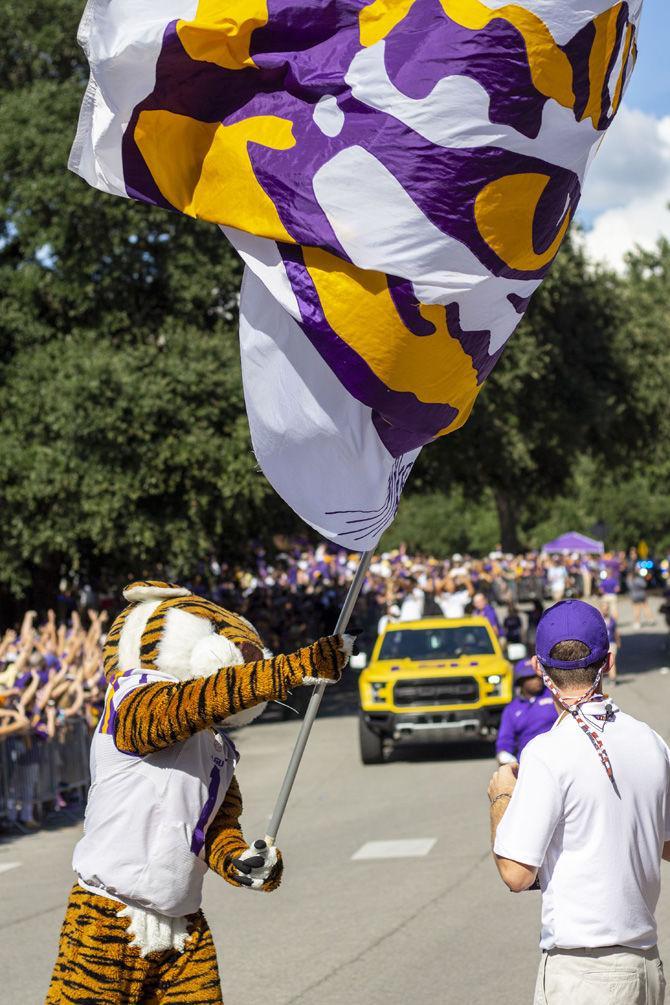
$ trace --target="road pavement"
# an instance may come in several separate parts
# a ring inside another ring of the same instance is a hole
[[[490,857],[486,785],[495,764],[487,747],[406,748],[385,765],[364,767],[359,760],[352,686],[332,694],[314,730],[278,841],[286,858],[286,874],[281,890],[270,896],[232,888],[211,873],[206,879],[204,907],[215,937],[227,1005],[489,1005],[518,1005],[531,1000],[538,955],[539,893],[511,894],[502,886]],[[40,1005],[44,999],[71,877],[70,858],[82,824],[62,817],[42,832],[0,842],[1,959],[0,1002],[13,1005]],[[631,625],[624,625],[617,702],[625,710],[650,722],[667,740],[670,736],[670,665],[664,624],[659,623],[631,636]],[[270,721],[250,728],[235,737],[242,755],[238,775],[245,802],[244,822],[247,839],[262,836],[298,729],[295,721]],[[661,952],[670,959],[670,879],[668,875],[658,912]],[[392,853],[413,852],[412,857],[380,858],[390,847],[369,846],[370,842],[413,842],[390,848]],[[623,622],[631,619],[624,603]]]

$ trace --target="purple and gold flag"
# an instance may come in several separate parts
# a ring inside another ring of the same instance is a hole
[[[636,34],[642,0],[525,0],[518,5],[492,0],[201,0],[91,0],[84,15],[80,36],[92,68],[70,166],[94,186],[219,224],[245,260],[240,327],[245,392],[255,453],[270,482],[300,515],[330,539],[355,549],[372,548],[393,518],[405,480],[422,445],[464,424],[481,387],[554,259],[579,202],[585,171],[620,103],[636,57]]]

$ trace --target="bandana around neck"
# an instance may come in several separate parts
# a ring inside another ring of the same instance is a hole
[[[558,704],[565,712],[569,713],[591,742],[612,784],[615,784],[611,763],[603,742],[599,735],[604,732],[605,723],[614,720],[613,704],[607,700],[607,695],[595,694],[602,678],[603,667],[601,667],[591,687],[580,696],[568,699],[561,696],[559,690],[543,668],[542,677],[545,684]],[[603,713],[588,712],[582,707],[588,703],[599,703],[608,701]]]

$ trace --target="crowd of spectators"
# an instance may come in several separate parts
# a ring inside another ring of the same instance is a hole
[[[67,622],[57,623],[55,611],[49,610],[43,624],[38,624],[36,612],[31,610],[24,614],[20,628],[7,628],[0,642],[0,823],[28,830],[39,827],[46,801],[52,809],[64,809],[65,745],[77,734],[75,775],[80,785],[87,777],[86,737],[97,723],[103,705],[106,686],[101,670],[101,648],[107,614],[88,611],[81,616],[73,610]],[[73,751],[68,751],[70,765]]]
[[[18,633],[13,627],[6,630],[0,642],[0,738],[15,735],[31,735],[41,739],[54,738],[59,723],[75,715],[83,716],[91,727],[96,724],[104,698],[105,684],[101,663],[101,647],[107,612],[86,611],[86,627],[77,611],[73,611],[68,622],[57,624],[54,610],[49,610],[44,624],[36,625],[36,611],[26,611]]]
[[[374,555],[353,620],[363,643],[370,643],[388,620],[405,620],[432,615],[459,617],[477,611],[490,618],[499,634],[509,642],[520,641],[533,645],[535,628],[545,604],[567,597],[602,597],[616,617],[617,596],[627,590],[635,602],[638,593],[648,587],[635,550],[594,556],[579,554],[554,555],[537,552],[506,556],[498,549],[483,559],[456,554],[447,559],[409,553],[405,547]],[[214,558],[203,564],[189,587],[241,612],[256,624],[270,649],[282,652],[332,629],[341,605],[358,563],[358,556],[326,544],[312,546],[305,542],[278,539],[272,558],[262,547],[255,550],[253,561],[244,566],[227,565]]]
[[[635,551],[589,555],[575,553],[556,555],[534,552],[510,556],[497,549],[484,558],[456,554],[447,559],[409,553],[405,547],[374,555],[354,617],[356,628],[365,635],[375,636],[381,618],[407,618],[435,614],[456,618],[475,609],[494,608],[505,623],[505,636],[511,640],[531,635],[544,603],[568,597],[602,596],[616,617],[617,597],[626,590],[635,604],[635,623],[650,614],[644,601],[649,580]],[[358,563],[358,556],[328,544],[311,545],[308,541],[276,537],[271,552],[258,545],[243,564],[212,557],[199,563],[194,575],[183,583],[196,593],[242,613],[257,626],[268,649],[285,652],[331,630]],[[60,620],[67,620],[73,611],[95,608],[113,618],[122,605],[121,592],[123,584],[105,588],[82,581],[75,590],[64,583],[56,602]],[[168,570],[142,570],[141,578],[175,578]]]
[[[646,582],[635,551],[594,556],[576,554],[553,555],[536,552],[508,556],[498,550],[481,559],[456,554],[445,560],[400,549],[374,555],[354,617],[354,629],[371,642],[385,622],[435,615],[458,617],[474,611],[489,617],[506,640],[532,642],[535,626],[545,603],[572,596],[600,596],[616,618],[618,595],[627,589],[633,602],[635,623],[650,614],[646,601]],[[122,608],[121,587],[105,590],[84,581],[75,590],[64,581],[54,605],[41,625],[34,610],[26,613],[22,625],[7,630],[0,644],[0,737],[30,729],[50,736],[57,722],[68,715],[81,714],[94,726],[104,697],[105,683],[101,670],[101,652],[106,623]],[[276,537],[272,553],[258,546],[245,564],[235,564],[213,557],[200,563],[195,575],[185,583],[190,589],[244,615],[257,626],[266,646],[274,652],[289,651],[333,630],[341,604],[358,565],[359,556],[325,543],[317,545]],[[151,578],[152,572],[143,569],[142,577]]]
[[[488,618],[503,642],[523,642],[532,648],[537,624],[545,603],[571,596],[599,596],[612,624],[612,642],[616,637],[617,599],[622,590],[630,592],[636,624],[650,614],[646,599],[647,581],[635,551],[601,556],[529,554],[505,555],[498,549],[483,559],[455,554],[448,559],[410,553],[403,547],[373,557],[351,627],[359,638],[359,647],[369,652],[379,631],[389,622],[432,616],[460,617],[473,612]],[[102,651],[106,627],[122,607],[121,587],[102,589],[88,582],[69,584],[64,580],[53,608],[40,620],[34,610],[24,614],[21,624],[7,629],[0,642],[0,743],[21,743],[28,750],[56,737],[73,717],[84,722],[88,730],[94,729],[103,708],[106,684],[102,670]],[[331,545],[276,538],[272,553],[258,546],[245,564],[229,563],[214,557],[200,563],[195,575],[185,583],[190,589],[244,615],[258,628],[266,646],[274,652],[289,651],[331,632],[360,557]],[[30,827],[35,819],[29,805],[20,821]],[[152,578],[152,572],[143,569],[142,578]]]

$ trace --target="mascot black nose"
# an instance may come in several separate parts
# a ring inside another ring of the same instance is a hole
[[[254,846],[253,846],[256,850],[261,851],[265,850],[267,846],[265,840],[259,839],[254,842]]]

